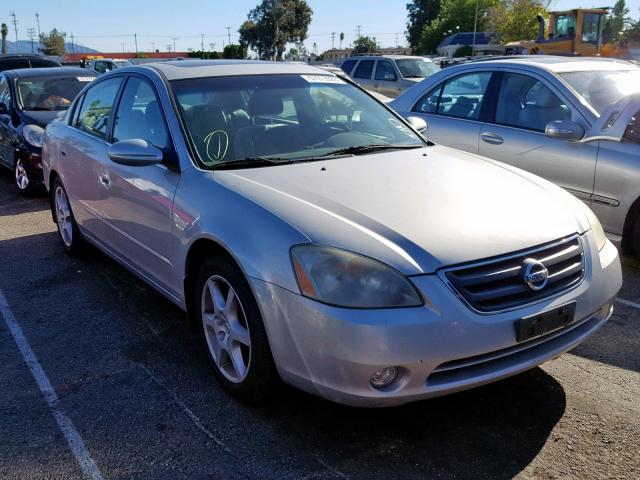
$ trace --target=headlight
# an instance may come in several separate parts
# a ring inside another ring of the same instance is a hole
[[[292,248],[292,260],[296,276],[302,293],[306,296],[325,303],[343,307],[360,308],[383,308],[419,306],[423,303],[415,288],[405,276],[388,266],[370,258],[335,248],[310,245],[302,245]]]
[[[593,233],[597,248],[600,252],[605,245],[607,239],[603,228],[600,222],[592,210],[587,206],[581,200],[575,199],[581,206],[585,214],[590,225],[591,229]]]
[[[44,129],[36,125],[31,124],[25,126],[22,132],[23,136],[27,142],[31,145],[35,147],[41,148],[44,134]]]

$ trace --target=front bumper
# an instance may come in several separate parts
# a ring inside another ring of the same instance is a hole
[[[32,185],[43,185],[43,165],[41,152],[31,152],[27,150],[22,150],[18,153],[27,172],[27,174]]]
[[[252,285],[262,312],[275,362],[283,380],[306,391],[340,403],[370,407],[391,406],[450,393],[478,386],[516,374],[536,366],[572,348],[595,332],[611,315],[614,299],[622,283],[620,263],[615,248],[609,241],[601,252],[597,251],[591,233],[583,237],[586,266],[584,279],[580,285],[560,295],[517,310],[489,315],[478,314],[465,306],[437,275],[422,275],[411,279],[426,299],[425,306],[415,308],[366,310],[337,308],[319,303],[269,283],[252,278]],[[561,306],[576,301],[575,321],[563,329],[529,341],[518,344],[515,339],[514,322],[519,319]],[[372,373],[386,366],[397,366],[400,372],[398,380],[385,389],[377,390],[368,383]]]

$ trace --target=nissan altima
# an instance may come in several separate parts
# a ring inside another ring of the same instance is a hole
[[[360,406],[395,405],[470,388],[525,371],[572,348],[598,330],[610,316],[622,279],[617,250],[606,238],[598,220],[585,205],[557,186],[516,168],[426,141],[418,132],[425,125],[417,118],[406,121],[346,79],[307,65],[250,61],[181,61],[122,68],[103,75],[82,91],[64,117],[47,126],[43,148],[44,170],[53,215],[63,247],[72,254],[81,251],[86,242],[98,247],[184,310],[199,331],[216,377],[228,391],[249,402],[261,399],[279,379],[329,400]]]

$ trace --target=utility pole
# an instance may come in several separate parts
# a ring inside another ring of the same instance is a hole
[[[231,45],[230,31],[231,27],[227,26],[228,27],[224,27],[227,29],[228,33],[228,44]]]
[[[75,43],[74,40],[74,36],[72,32],[71,32],[70,36],[71,40],[71,47],[72,53],[76,53]]]
[[[34,53],[34,43],[35,29],[33,28],[28,28],[27,31],[29,37],[31,42],[31,53]]]
[[[395,35],[395,42],[397,49],[400,46],[398,41],[398,37],[399,33],[396,32]]]
[[[356,29],[357,33],[357,38],[360,38],[361,36],[361,31],[362,27],[361,25],[357,25]]]
[[[138,54],[138,50],[137,37],[137,33],[134,33],[134,41],[136,57]]]
[[[122,48],[122,52],[125,53],[125,42],[121,42]]]
[[[176,50],[176,43],[175,43],[178,38],[179,37],[174,37],[172,38],[173,42],[173,50],[174,54]]]
[[[37,23],[38,34],[38,38],[40,38],[41,34],[40,24],[39,19],[39,13],[35,13],[35,15]]]
[[[472,56],[475,56],[475,52],[476,36],[477,28],[478,14],[479,0],[476,0],[475,18],[474,23],[473,39],[472,44]]]
[[[201,36],[201,58],[204,59],[204,38],[205,34],[202,33]]]
[[[13,21],[15,34],[16,42],[16,52],[17,54],[19,50],[18,41],[18,33],[17,22],[15,12],[12,11],[10,15],[11,16],[13,17]]]
[[[331,34],[332,50],[336,47],[334,47],[335,36],[336,32],[332,32]]]
[[[210,51],[213,52],[215,51],[215,43],[209,43]]]
[[[171,52],[171,44],[167,44],[167,52]]]
[[[152,52],[156,53],[155,52],[155,42],[151,42],[152,44]]]

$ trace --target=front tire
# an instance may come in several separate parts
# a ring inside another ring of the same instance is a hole
[[[17,158],[15,161],[14,168],[15,185],[18,192],[23,195],[29,195],[33,193],[34,189],[34,185],[31,178],[29,176],[28,171],[21,159]]]
[[[71,209],[66,191],[59,177],[56,177],[52,185],[51,194],[51,206],[60,239],[66,251],[71,254],[78,254],[84,247],[84,241],[79,230]]]
[[[242,400],[253,403],[259,402],[265,399],[277,382],[277,376],[263,322],[256,301],[248,283],[239,269],[229,261],[223,258],[210,258],[203,263],[197,276],[193,298],[195,304],[193,309],[201,338],[211,360],[215,375],[224,388],[233,395]]]

